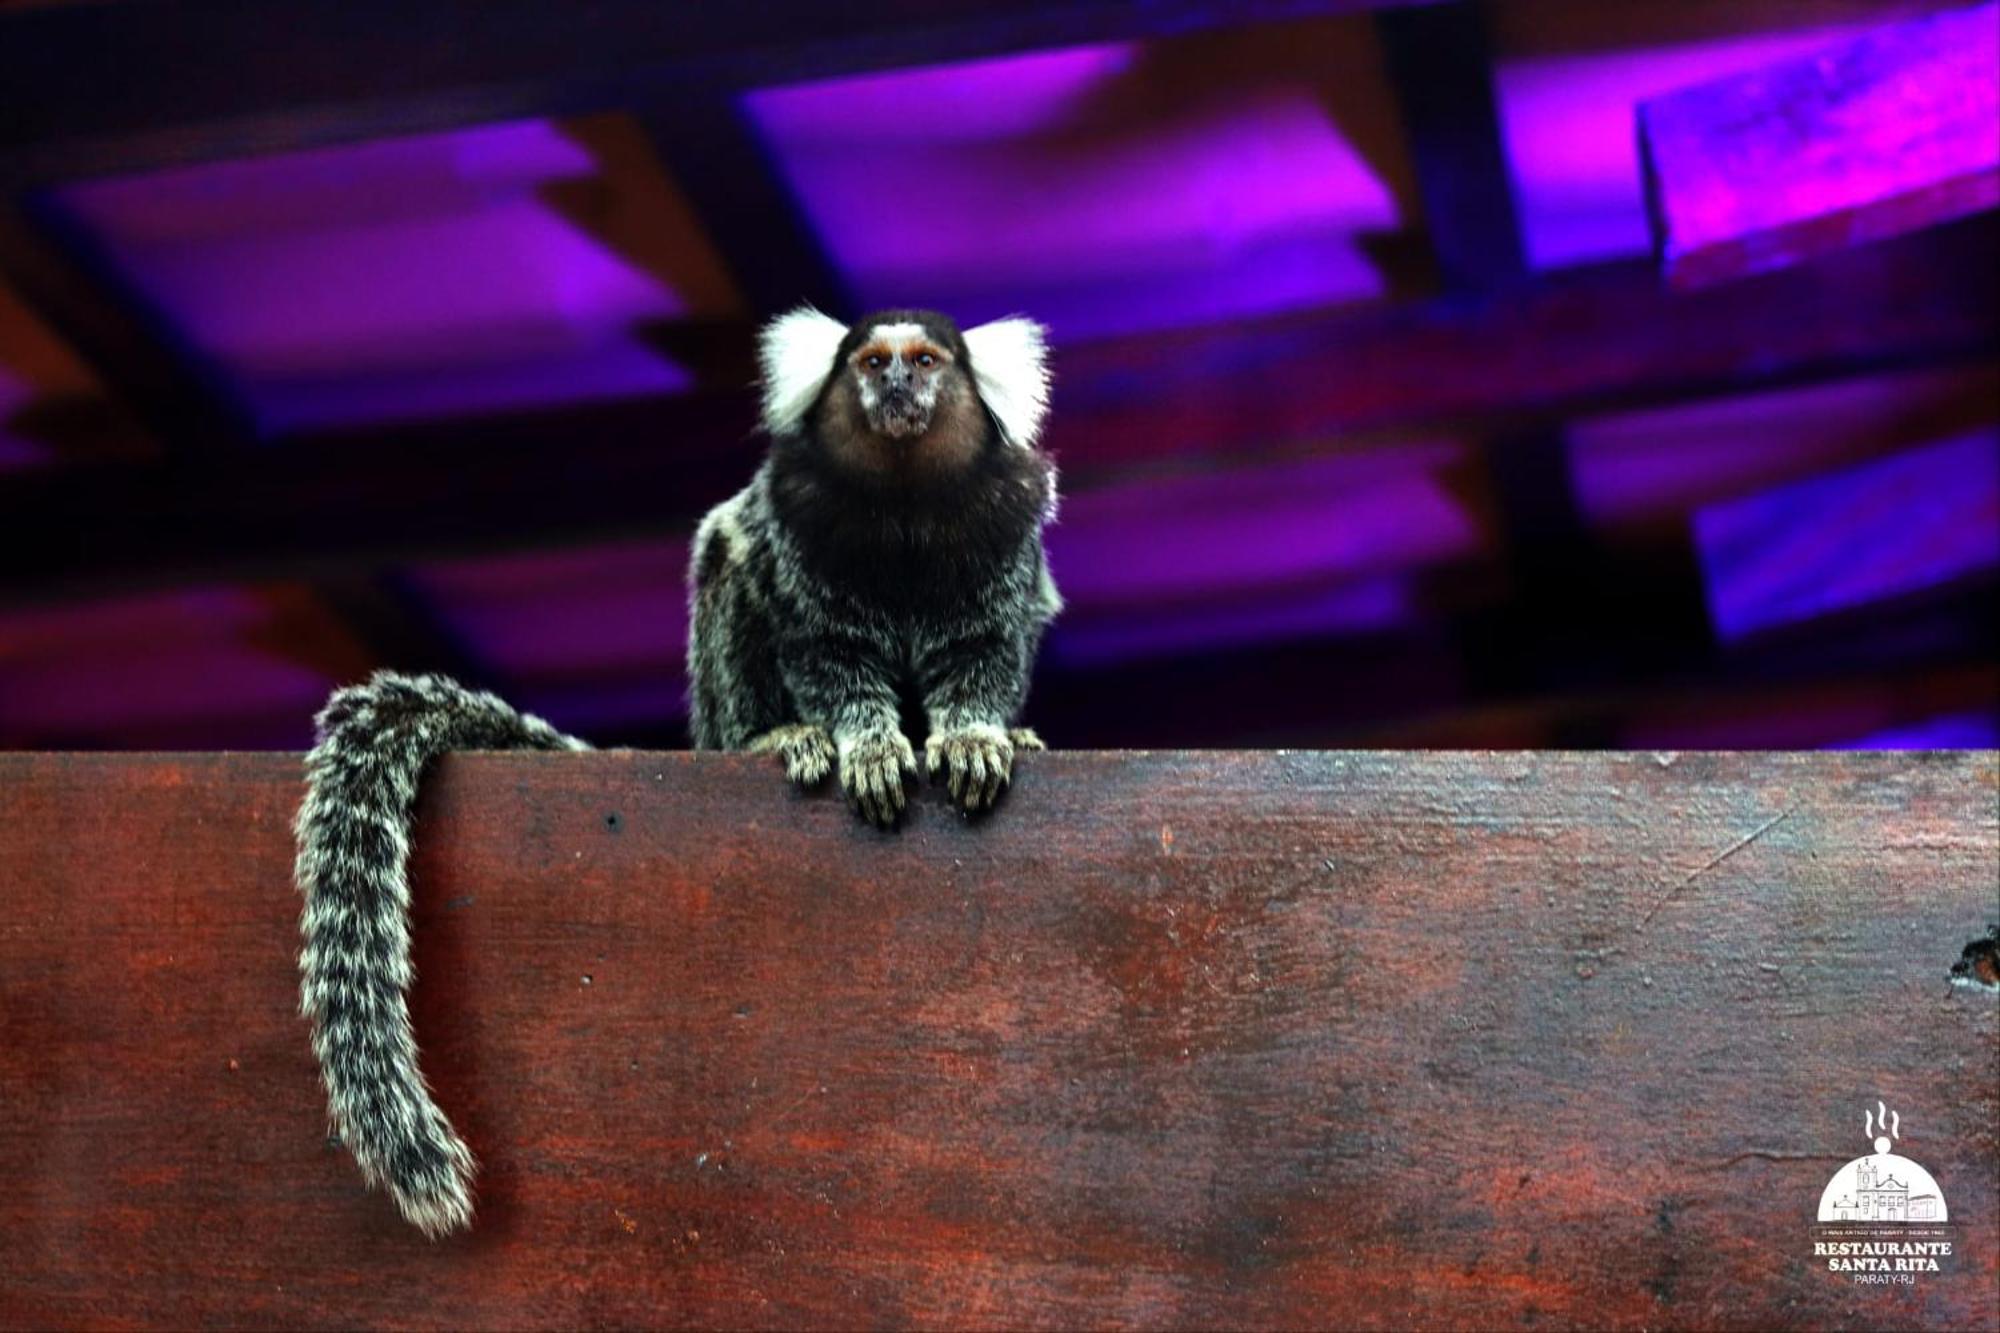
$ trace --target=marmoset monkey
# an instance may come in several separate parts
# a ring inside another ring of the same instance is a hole
[[[1035,446],[1049,396],[1043,329],[1017,317],[961,331],[945,316],[925,311],[887,311],[849,327],[808,308],[775,319],[761,335],[763,419],[771,447],[750,485],[703,518],[691,556],[690,714],[696,747],[776,752],[791,780],[811,787],[834,771],[858,814],[884,828],[899,821],[918,762],[903,719],[924,720],[926,768],[968,813],[990,807],[1010,781],[1016,750],[1043,746],[1016,723],[1043,630],[1062,606],[1046,566],[1040,532],[1055,510],[1054,466]],[[319,716],[298,823],[297,882],[304,896],[301,994],[336,1129],[370,1182],[387,1187],[405,1217],[433,1237],[469,1224],[474,1158],[431,1098],[421,1074],[405,993],[411,980],[407,867],[411,811],[425,765],[451,749],[589,749],[543,721],[442,677],[384,674],[336,693]]]
[[[762,348],[770,456],[748,488],[707,515],[695,536],[690,667],[694,740],[698,747],[778,749],[795,781],[814,783],[837,760],[842,785],[859,812],[881,824],[895,822],[917,762],[900,720],[906,703],[917,705],[928,722],[927,766],[969,810],[989,805],[1009,780],[1015,745],[1033,735],[1008,730],[1024,702],[1031,664],[1044,628],[1060,606],[1040,540],[1054,500],[1052,466],[1033,446],[1048,397],[1042,330],[1026,320],[1004,320],[961,333],[947,318],[930,312],[889,312],[849,327],[805,309],[774,322]]]

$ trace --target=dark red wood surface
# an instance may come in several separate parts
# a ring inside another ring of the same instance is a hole
[[[831,796],[794,797],[764,761],[674,754],[454,758],[430,782],[419,826],[417,1024],[440,1099],[485,1161],[475,1230],[430,1245],[330,1147],[297,999],[290,821],[299,793],[297,756],[0,756],[0,1325],[28,1326],[1242,1326],[1993,1327],[2000,1322],[2000,996],[1946,980],[1964,945],[2000,914],[1995,755],[1930,755],[1166,754],[1030,756],[996,817],[968,825],[927,794],[899,836],[868,831]],[[1818,1195],[1839,1165],[1866,1152],[1862,1112],[1880,1097],[1901,1114],[1902,1152],[1936,1175],[1960,1231],[1957,1269],[1893,1288],[1860,1286],[1811,1257]]]
[[[2000,6],[1990,2],[1955,8],[1879,29],[1812,55],[1663,95],[1640,105],[1639,126],[1648,197],[1667,272],[1676,285],[1694,285],[1796,263],[1819,254],[1918,229],[2000,206]]]

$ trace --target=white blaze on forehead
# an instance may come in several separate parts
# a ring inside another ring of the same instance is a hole
[[[872,326],[869,330],[869,341],[881,343],[899,355],[914,344],[932,344],[936,341],[921,324],[910,322],[898,322]]]
[[[911,362],[924,353],[939,349],[939,342],[924,325],[913,320],[873,324],[866,329],[867,335],[856,349],[853,371],[863,409],[872,414],[880,410],[882,399],[876,376],[879,367],[870,367],[869,360],[883,353],[896,362]],[[912,395],[914,408],[920,415],[920,424],[913,426],[902,420],[877,426],[893,437],[901,437],[927,427],[929,414],[935,407],[940,390],[940,379],[932,375],[919,375],[908,388]]]

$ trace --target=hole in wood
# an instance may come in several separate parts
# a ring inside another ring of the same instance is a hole
[[[622,816],[616,812],[609,812],[604,817],[604,825],[608,832],[617,833],[622,827]]]
[[[1951,968],[1951,976],[1955,984],[1975,985],[1990,990],[2000,990],[2000,923],[1990,927],[1985,937],[1972,940],[1965,945],[1960,958]]]

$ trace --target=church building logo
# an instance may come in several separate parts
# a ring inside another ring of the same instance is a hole
[[[1864,1131],[1872,1141],[1873,1153],[1852,1160],[1834,1174],[1821,1195],[1814,1234],[1813,1256],[1831,1272],[1849,1275],[1855,1284],[1912,1285],[1919,1274],[1942,1273],[1953,1256],[1955,1236],[1942,1190],[1927,1168],[1890,1150],[1901,1137],[1901,1116],[1879,1102],[1865,1113]]]
[[[1900,1116],[1877,1103],[1876,1109],[1867,1112],[1866,1131],[1873,1140],[1874,1154],[1853,1160],[1836,1173],[1823,1192],[1818,1211],[1819,1222],[1866,1222],[1889,1223],[1945,1222],[1949,1215],[1937,1183],[1923,1166],[1890,1151],[1894,1139],[1900,1138]]]

